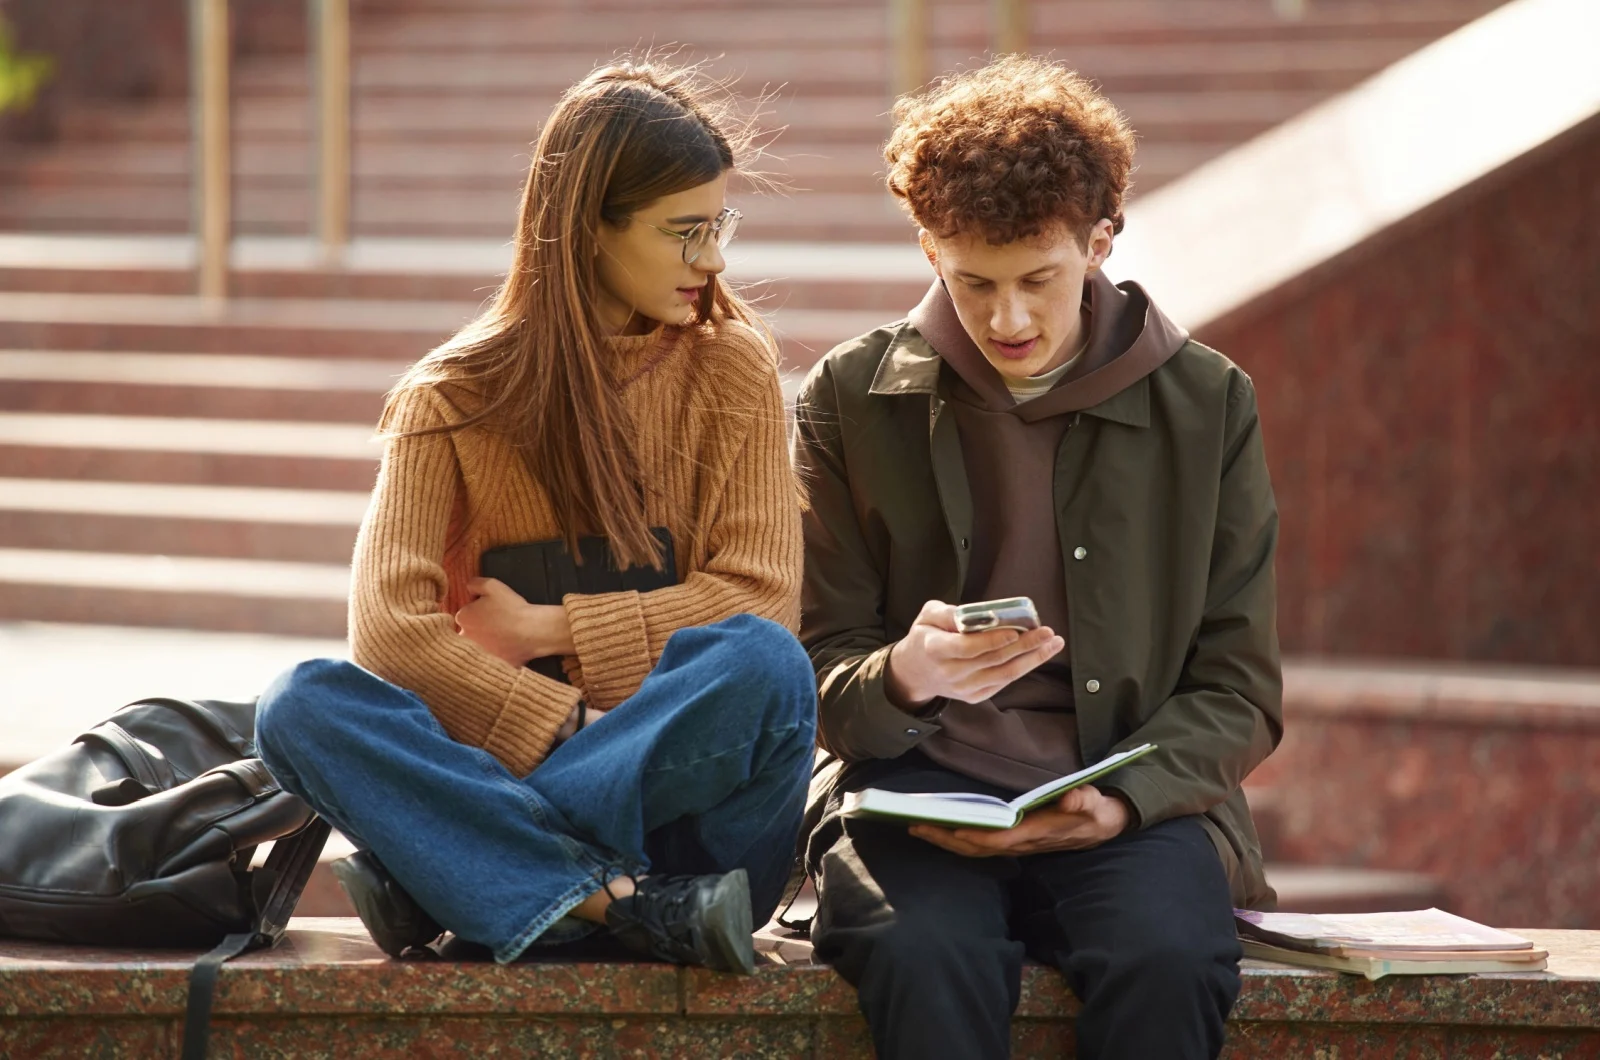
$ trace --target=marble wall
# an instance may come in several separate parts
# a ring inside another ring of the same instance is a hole
[[[1600,347],[1600,118],[1320,271],[1196,334],[1243,366],[1255,380],[1282,519],[1280,628],[1286,651],[1600,666]]]
[[[1487,668],[1429,669],[1296,661],[1285,667],[1285,732],[1282,744],[1247,780],[1246,787],[1268,861],[1296,865],[1331,865],[1425,873],[1439,880],[1443,908],[1501,927],[1600,928],[1600,682],[1550,671],[1496,672]]]

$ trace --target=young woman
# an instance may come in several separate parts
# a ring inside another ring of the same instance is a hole
[[[692,73],[624,63],[599,70],[565,93],[540,136],[523,196],[512,270],[485,314],[413,367],[390,395],[383,419],[388,447],[354,558],[349,628],[354,661],[310,660],[282,676],[258,703],[257,746],[270,770],[362,849],[334,867],[375,940],[393,956],[449,930],[511,962],[535,941],[563,941],[605,926],[627,946],[658,958],[751,972],[751,925],[775,909],[788,873],[814,748],[815,688],[810,662],[794,637],[801,566],[798,492],[787,459],[781,394],[772,349],[752,312],[717,278],[739,214],[723,202],[736,151]],[[528,601],[502,582],[477,576],[486,549],[548,541],[569,558],[601,538],[611,557],[588,577],[630,568],[669,583],[650,591],[612,591]],[[567,681],[540,674],[526,664],[559,656]]]

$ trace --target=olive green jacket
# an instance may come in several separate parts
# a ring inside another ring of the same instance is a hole
[[[1177,816],[1199,814],[1218,849],[1237,904],[1269,908],[1275,897],[1264,879],[1259,843],[1240,784],[1281,738],[1281,678],[1275,614],[1276,507],[1266,466],[1253,386],[1246,374],[1214,350],[1187,340],[1160,367],[1081,413],[1060,443],[1054,475],[1054,495],[1070,613],[1068,637],[1082,759],[1088,763],[1148,740],[1160,749],[1100,783],[1126,799],[1140,828]],[[807,376],[796,411],[795,464],[809,495],[801,636],[819,676],[821,744],[843,762],[897,757],[939,729],[937,718],[905,713],[887,699],[884,680],[889,647],[904,636],[926,600],[960,601],[973,515],[960,440],[945,398],[949,369],[909,321],[872,331],[833,350]]]

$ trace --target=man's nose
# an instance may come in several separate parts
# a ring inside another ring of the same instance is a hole
[[[991,315],[991,328],[998,336],[1010,336],[1018,334],[1025,329],[1027,322],[1027,314],[1019,299],[1002,295],[996,300]]]

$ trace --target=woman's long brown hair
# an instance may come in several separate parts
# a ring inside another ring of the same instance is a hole
[[[562,95],[536,145],[519,212],[512,269],[481,316],[413,366],[389,394],[380,430],[389,430],[400,399],[410,391],[450,383],[474,394],[476,408],[458,423],[397,433],[437,433],[485,423],[510,435],[550,500],[572,555],[581,532],[605,535],[618,564],[661,567],[660,549],[650,533],[632,429],[595,315],[599,224],[626,225],[633,214],[668,195],[698,186],[742,165],[749,127],[733,121],[726,90],[703,81],[694,68],[673,68],[647,61],[617,63],[598,69]],[[713,275],[701,295],[695,327],[714,327],[734,319],[766,331],[750,306]]]

